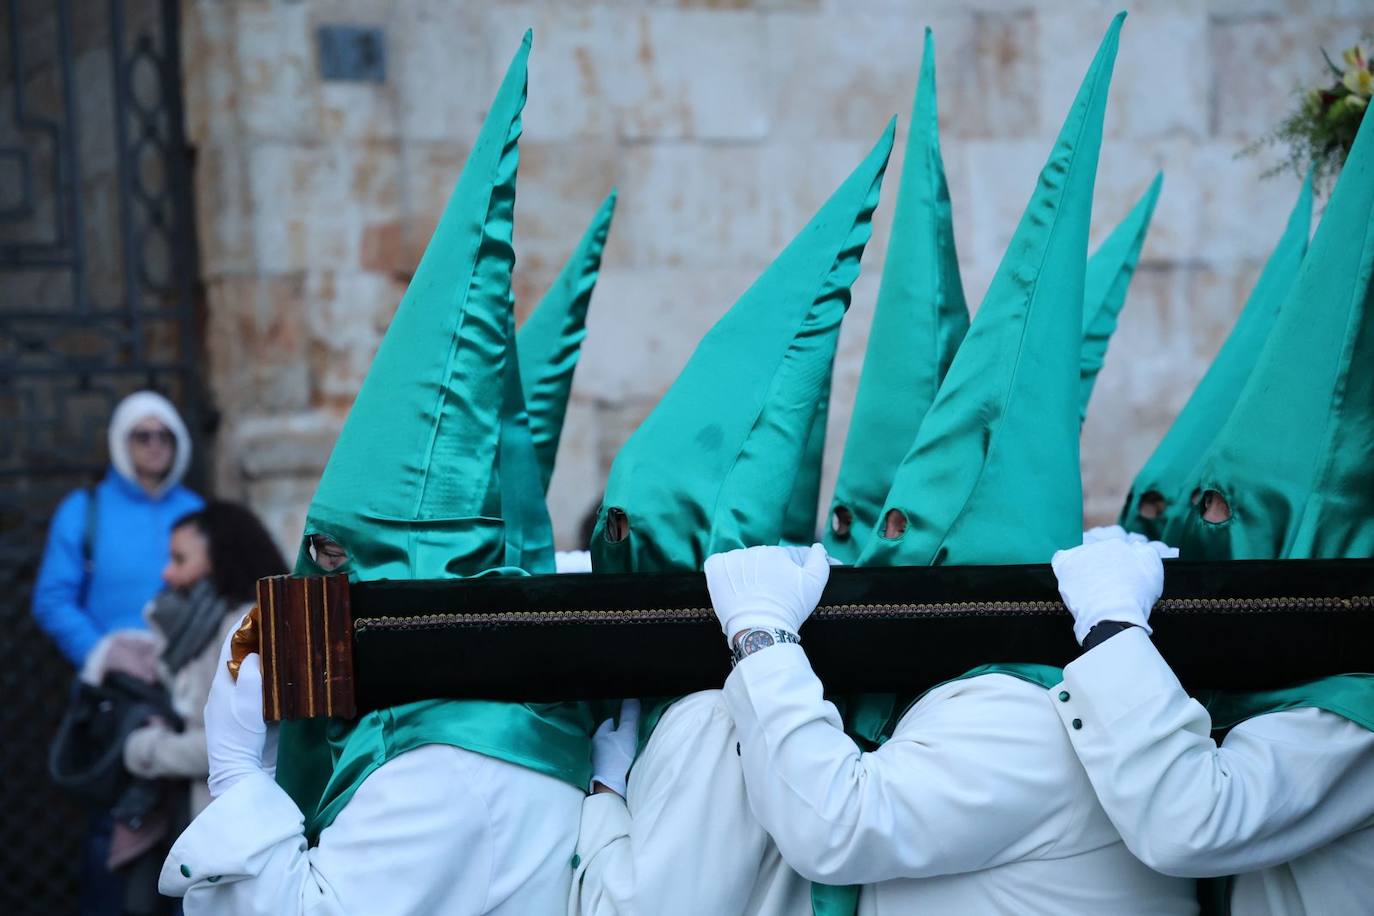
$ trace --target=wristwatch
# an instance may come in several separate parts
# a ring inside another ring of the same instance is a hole
[[[777,644],[800,644],[801,640],[797,634],[780,628],[752,627],[739,632],[732,641],[732,665],[737,664],[745,657],[764,648]]]
[[[1093,626],[1089,631],[1082,644],[1082,651],[1086,652],[1094,648],[1113,636],[1127,629],[1135,628],[1137,624],[1114,620],[1104,620]]]

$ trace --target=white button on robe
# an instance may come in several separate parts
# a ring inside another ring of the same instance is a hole
[[[1063,683],[1050,692],[1068,735],[1105,808],[1132,850],[1146,862],[1168,873],[1200,877],[1236,875],[1231,898],[1232,916],[1366,913],[1374,910],[1374,734],[1342,717],[1309,707],[1256,716],[1231,728],[1220,747],[1212,740],[1209,713],[1186,693],[1145,632],[1131,628],[1113,636],[1066,667]]]

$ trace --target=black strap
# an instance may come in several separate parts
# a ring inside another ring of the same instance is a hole
[[[1113,620],[1108,620],[1100,622],[1091,628],[1084,640],[1082,646],[1084,652],[1091,650],[1113,636],[1125,630],[1135,628],[1136,624]]]
[[[86,497],[84,524],[81,546],[82,566],[82,577],[79,592],[79,605],[85,607],[94,570],[94,553],[99,517],[98,484],[89,484],[84,490]]]

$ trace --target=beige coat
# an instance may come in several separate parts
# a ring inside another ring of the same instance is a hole
[[[210,803],[207,781],[208,761],[203,715],[222,642],[252,607],[251,602],[228,613],[217,635],[199,655],[173,674],[159,662],[159,674],[168,688],[173,708],[185,720],[185,729],[179,733],[157,724],[150,724],[131,733],[124,744],[124,763],[129,772],[140,777],[183,779],[190,780],[190,816],[194,817]]]

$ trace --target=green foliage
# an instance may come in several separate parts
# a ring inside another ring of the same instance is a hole
[[[1266,178],[1291,169],[1300,177],[1310,168],[1313,173],[1314,184],[1319,190],[1328,187],[1339,172],[1352,145],[1374,89],[1374,63],[1359,44],[1343,53],[1345,68],[1338,66],[1323,49],[1322,54],[1334,78],[1332,83],[1305,92],[1298,108],[1273,131],[1242,149],[1241,155],[1255,155],[1268,146],[1285,147],[1286,153],[1281,162],[1263,174]]]

